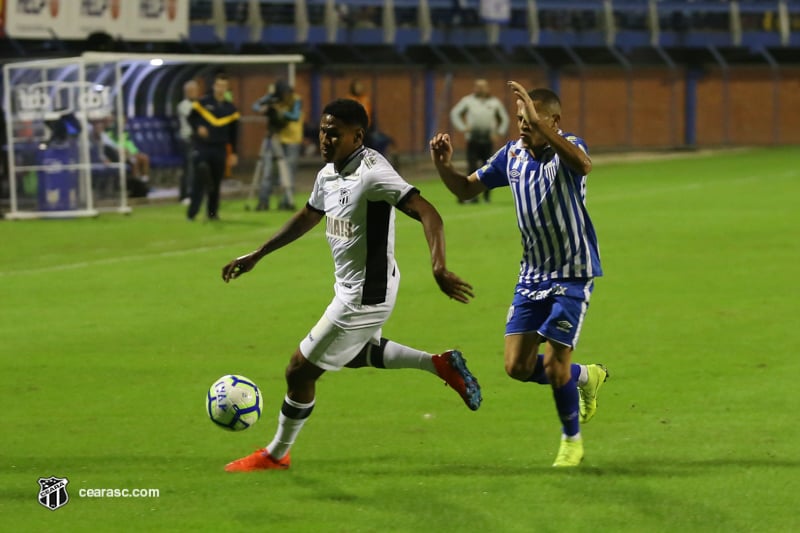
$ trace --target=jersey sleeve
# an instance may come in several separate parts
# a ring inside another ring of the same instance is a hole
[[[487,163],[476,171],[478,178],[487,188],[491,189],[509,185],[507,173],[507,165],[508,151],[510,148],[511,142],[498,150],[487,162]]]
[[[573,134],[569,133],[562,134],[566,140],[580,148],[582,151],[588,155],[589,153],[588,147],[583,139]]]
[[[388,163],[383,164],[377,164],[365,172],[364,177],[367,187],[366,196],[369,201],[384,201],[395,207],[408,197],[416,189],[402,178]]]
[[[307,204],[309,208],[321,214],[325,213],[324,193],[322,185],[321,172],[315,181]]]

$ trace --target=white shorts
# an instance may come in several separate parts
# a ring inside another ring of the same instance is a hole
[[[363,305],[347,304],[336,295],[318,322],[300,344],[300,351],[306,359],[323,370],[332,371],[341,369],[355,357],[368,342],[376,344],[380,342],[382,327],[392,313],[396,300],[399,277],[399,272],[389,284],[386,302],[376,305]]]

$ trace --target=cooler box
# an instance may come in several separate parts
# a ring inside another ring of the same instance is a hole
[[[64,168],[65,165],[78,163],[78,152],[76,143],[68,143],[61,145],[51,145],[39,151],[37,164],[45,168],[38,171],[38,197],[39,211],[65,211],[79,209],[79,174],[77,170],[69,170]]]

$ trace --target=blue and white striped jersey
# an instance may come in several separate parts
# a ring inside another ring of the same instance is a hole
[[[559,156],[549,146],[538,159],[524,147],[521,140],[505,144],[476,174],[487,188],[510,186],[515,203],[518,226],[522,237],[523,255],[520,266],[519,284],[527,284],[558,279],[593,278],[602,275],[597,237],[585,204],[587,178],[562,165]],[[571,134],[561,133],[563,137],[588,153],[587,147],[582,139]]]

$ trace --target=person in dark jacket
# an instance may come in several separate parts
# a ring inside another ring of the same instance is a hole
[[[188,220],[194,220],[201,207],[207,190],[208,196],[206,207],[208,220],[218,220],[218,216],[221,183],[226,171],[226,163],[232,167],[236,165],[238,161],[236,150],[240,114],[235,105],[225,98],[229,83],[227,75],[219,72],[214,80],[212,93],[194,102],[188,119],[192,129],[192,142],[194,151],[195,181],[187,214]],[[232,147],[228,154],[227,146]]]

